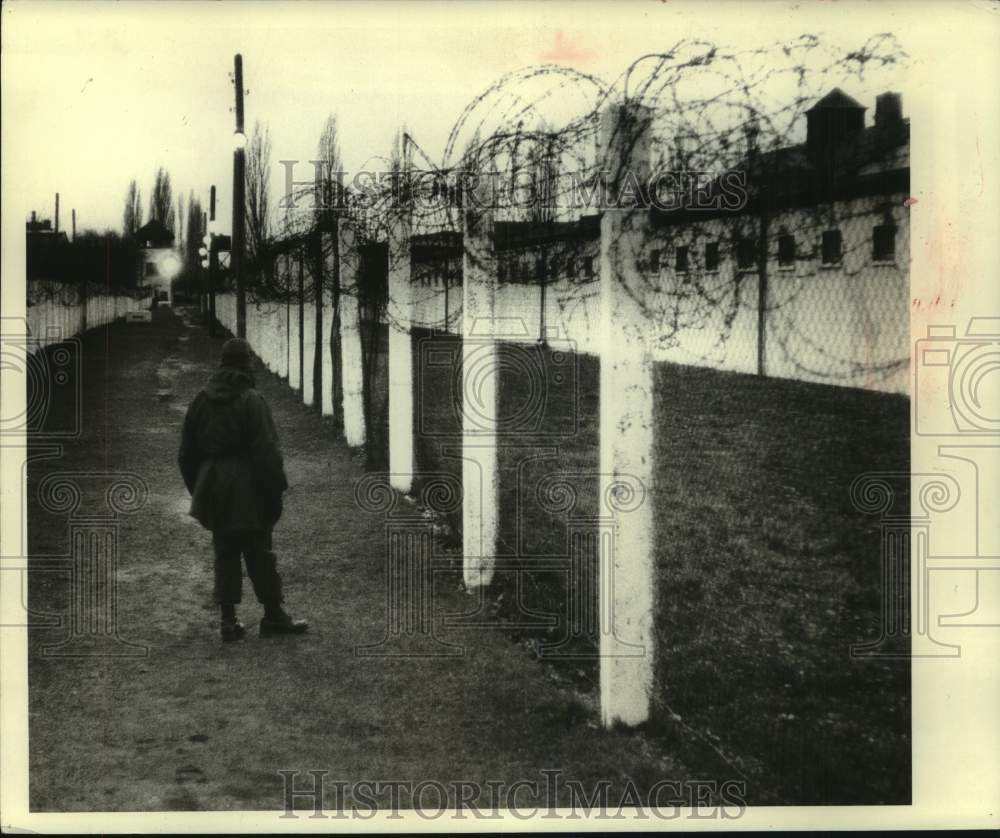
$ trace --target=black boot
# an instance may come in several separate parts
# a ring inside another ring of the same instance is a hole
[[[265,614],[260,623],[260,636],[267,636],[277,634],[301,634],[307,631],[309,626],[308,621],[301,619],[293,619],[283,608],[279,602],[265,604]]]
[[[241,639],[245,636],[246,632],[244,625],[240,622],[236,615],[235,605],[225,603],[221,605],[221,637],[224,642],[229,642]]]

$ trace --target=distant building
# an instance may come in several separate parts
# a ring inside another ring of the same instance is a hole
[[[179,272],[182,264],[180,258],[174,249],[174,234],[159,221],[153,218],[135,232],[135,239],[139,248],[138,270],[137,283],[140,288],[148,290],[155,301],[165,301],[167,305],[173,305],[173,281]]]
[[[661,352],[663,359],[753,372],[758,366],[756,315],[758,282],[766,282],[766,375],[904,393],[908,390],[909,326],[909,122],[903,115],[901,95],[890,91],[877,96],[873,123],[866,126],[865,107],[836,88],[807,110],[806,142],[749,155],[735,168],[746,173],[746,202],[742,208],[712,210],[652,210],[645,263],[652,305],[660,304],[660,321],[690,324],[671,333]],[[701,314],[710,309],[718,313],[718,324]]]
[[[50,219],[37,220],[36,211],[32,211],[30,220],[26,222],[26,233],[28,246],[39,245],[61,244],[69,242],[65,232],[55,230]]]

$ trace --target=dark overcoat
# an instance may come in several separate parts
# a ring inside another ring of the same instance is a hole
[[[282,514],[282,494],[288,487],[276,429],[269,406],[255,388],[252,374],[242,369],[224,366],[215,373],[189,406],[183,425],[179,462],[181,472],[192,499],[189,513],[211,531],[266,530],[274,526]]]

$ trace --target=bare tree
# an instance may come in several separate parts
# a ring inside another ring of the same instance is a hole
[[[255,261],[262,252],[270,235],[270,214],[269,193],[271,162],[271,142],[269,128],[257,119],[247,147],[246,182],[246,244],[251,262]]]
[[[199,198],[195,197],[192,189],[188,199],[185,242],[184,251],[186,255],[186,270],[193,275],[197,273],[200,262],[199,249],[202,245],[202,239],[205,234],[203,230],[203,213]]]
[[[185,229],[185,213],[184,194],[180,193],[177,199],[175,238],[176,245],[183,251],[186,230]]]
[[[316,276],[321,279],[316,286],[316,300],[318,307],[328,302],[331,316],[329,346],[322,350],[330,353],[333,362],[331,366],[332,378],[329,385],[332,400],[334,425],[342,427],[342,382],[338,360],[341,354],[339,247],[337,228],[343,199],[342,184],[342,169],[336,115],[329,114],[319,139],[316,158],[321,168],[316,173],[314,202],[317,231],[328,231],[332,257],[332,272],[327,276],[327,254],[324,249],[324,234],[320,232],[316,239]],[[322,345],[321,314],[317,318],[317,347]],[[316,382],[323,385],[319,368],[320,356],[317,352],[316,363]],[[329,297],[324,294],[324,288],[329,290]]]
[[[317,160],[322,161],[322,168],[319,180],[319,192],[317,199],[319,206],[326,210],[331,210],[340,206],[343,198],[342,191],[342,177],[343,167],[338,137],[337,118],[332,113],[327,119],[319,141]]]
[[[150,200],[150,219],[158,221],[168,229],[172,229],[174,225],[174,212],[172,190],[169,173],[163,167],[159,167],[156,173],[153,190]]]
[[[143,213],[141,199],[141,192],[134,177],[130,182],[126,196],[123,217],[123,233],[125,237],[132,237],[138,228],[142,226],[143,218]]]

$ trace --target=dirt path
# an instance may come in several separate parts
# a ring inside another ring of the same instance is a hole
[[[557,769],[589,790],[599,779],[610,779],[614,801],[628,777],[642,788],[660,780],[684,780],[687,772],[640,733],[606,733],[599,728],[592,696],[577,693],[497,631],[453,631],[449,638],[465,645],[465,656],[439,659],[357,657],[354,647],[379,641],[385,633],[384,518],[354,504],[354,482],[364,474],[360,458],[280,380],[260,370],[257,385],[271,404],[282,438],[291,489],[275,538],[290,608],[311,620],[313,628],[305,637],[262,640],[255,634],[259,608],[246,581],[241,615],[251,630],[245,642],[222,645],[211,595],[210,536],[186,515],[188,500],[174,461],[185,408],[215,364],[222,338],[210,339],[190,312],[178,316],[163,312],[152,325],[117,325],[90,333],[84,339],[82,437],[68,444],[62,458],[37,461],[29,471],[29,527],[33,557],[67,552],[66,517],[44,513],[35,500],[40,479],[57,470],[131,471],[142,476],[150,491],[145,508],[125,518],[119,542],[118,623],[124,639],[149,646],[145,658],[55,658],[42,655],[41,647],[61,640],[64,629],[35,628],[30,636],[31,806],[36,810],[279,809],[283,803],[280,769],[329,771],[329,780],[403,780],[535,782],[544,790],[543,769]],[[42,612],[66,609],[66,575],[34,573],[30,582],[30,604]],[[439,593],[442,610],[469,609],[469,598],[453,586]],[[516,803],[526,806],[533,796],[530,788],[520,790]],[[72,404],[56,402],[54,412],[72,410]]]

